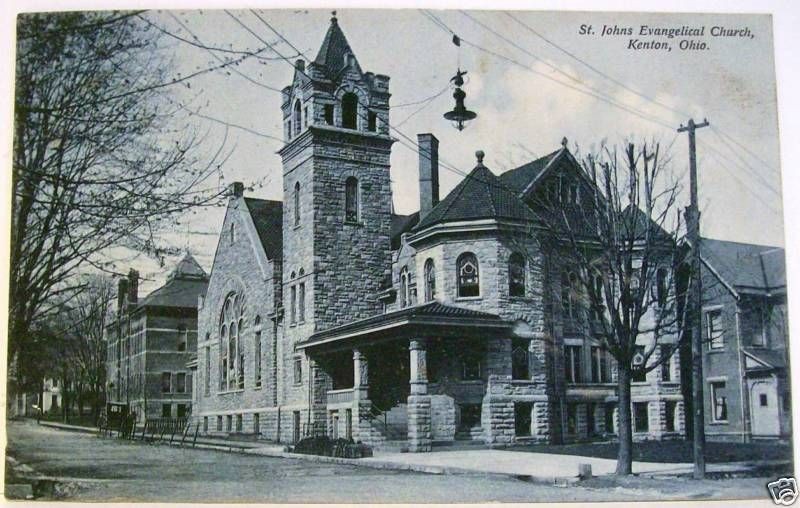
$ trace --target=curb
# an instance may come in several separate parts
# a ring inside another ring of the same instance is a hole
[[[40,421],[38,425],[56,429],[61,430],[72,432],[91,433],[98,433],[99,429],[96,427],[87,427],[67,424],[63,424],[55,422]]]

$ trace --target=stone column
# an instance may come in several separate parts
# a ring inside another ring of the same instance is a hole
[[[353,356],[354,375],[353,386],[352,435],[354,440],[369,444],[371,443],[371,429],[370,418],[371,402],[368,398],[368,362],[366,356],[359,349],[353,349]]]
[[[428,394],[427,363],[425,344],[423,340],[411,340],[409,345],[410,357],[410,394],[408,398],[408,443],[410,452],[426,452],[431,450],[431,399]]]

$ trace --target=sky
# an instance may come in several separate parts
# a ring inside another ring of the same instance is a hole
[[[390,76],[391,124],[413,140],[417,133],[432,132],[440,139],[440,160],[452,169],[440,167],[442,198],[475,166],[475,150],[485,151],[484,162],[496,175],[556,150],[565,136],[571,150],[586,154],[601,145],[655,139],[670,150],[673,176],[688,186],[688,141],[675,130],[692,116],[698,122],[707,117],[712,126],[697,131],[699,188],[703,235],[715,238],[783,246],[783,233],[779,147],[771,22],[767,15],[696,15],[558,12],[431,11],[441,21],[437,24],[418,10],[338,10],[337,18],[363,70]],[[223,143],[229,157],[221,168],[216,185],[259,182],[248,196],[282,200],[280,142],[268,137],[282,138],[281,95],[267,87],[280,89],[291,83],[293,68],[268,50],[263,56],[272,60],[250,60],[236,67],[236,72],[216,72],[193,79],[190,87],[174,91],[178,99],[211,119],[195,116],[179,121],[207,135],[199,157],[212,153]],[[245,50],[264,45],[223,11],[149,11],[146,18],[168,32],[190,39],[195,36],[205,45]],[[302,52],[307,61],[314,59],[329,25],[330,10],[257,10],[258,14]],[[189,216],[166,240],[191,252],[209,270],[225,209],[214,208]],[[708,50],[680,51],[679,39],[656,38],[672,45],[672,51],[628,49],[629,39],[649,40],[653,37],[598,35],[604,25],[624,28],[706,26],[705,37],[688,38],[707,44]],[[417,153],[397,142],[391,153],[391,173],[395,212],[410,213],[418,210]],[[458,66],[467,70],[466,105],[479,116],[459,133],[441,115],[454,106],[448,82]],[[176,72],[186,73],[217,63],[207,51],[165,36],[165,51],[172,56]],[[142,258],[132,261],[144,274],[143,294],[156,287],[178,259],[168,259],[164,267]],[[232,15],[270,43],[279,39],[251,11],[232,11]],[[709,37],[709,31],[713,27],[748,28],[753,37]],[[282,42],[274,47],[294,60],[294,49]],[[448,29],[465,41],[457,48]],[[595,34],[580,34],[581,26],[592,26]]]

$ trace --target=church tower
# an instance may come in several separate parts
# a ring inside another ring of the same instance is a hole
[[[334,15],[320,50],[313,62],[296,61],[293,84],[283,89],[283,113],[285,145],[279,152],[283,161],[284,212],[283,217],[283,270],[285,321],[291,339],[302,340],[312,333],[380,313],[377,295],[390,271],[390,235],[391,219],[390,154],[393,140],[389,135],[389,77],[363,71]]]

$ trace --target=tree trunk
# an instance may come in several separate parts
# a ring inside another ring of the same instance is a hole
[[[618,428],[619,444],[616,471],[616,475],[630,475],[632,472],[632,434],[631,401],[631,380],[630,367],[620,362],[618,370]]]

